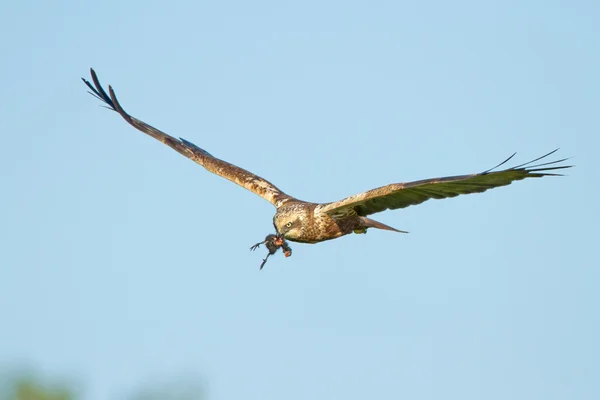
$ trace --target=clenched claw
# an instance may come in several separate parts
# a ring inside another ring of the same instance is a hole
[[[273,234],[268,234],[264,241],[263,241],[251,246],[250,250],[253,251],[260,247],[261,244],[265,244],[268,250],[268,254],[262,262],[260,267],[261,271],[270,255],[275,254],[279,248],[282,248],[286,257],[291,256],[292,252],[290,248],[284,238]]]

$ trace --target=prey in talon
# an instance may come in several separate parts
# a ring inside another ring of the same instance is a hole
[[[292,255],[292,251],[288,244],[283,237],[272,234],[268,234],[265,240],[254,245],[250,248],[252,252],[253,251],[260,247],[261,244],[265,244],[269,252],[265,258],[262,262],[259,269],[263,268],[269,256],[276,253],[279,248],[281,248],[287,258]]]

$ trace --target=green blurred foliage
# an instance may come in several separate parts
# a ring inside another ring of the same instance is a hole
[[[41,379],[33,375],[29,374],[6,379],[2,379],[3,383],[0,387],[0,400],[78,400],[85,399],[85,396],[78,395],[75,390],[67,385],[60,385],[43,383]],[[157,384],[137,390],[126,398],[130,400],[205,400],[206,398],[204,387],[193,380],[182,380],[169,383],[163,383]]]
[[[52,386],[44,385],[32,378],[26,377],[18,378],[8,382],[2,389],[2,400],[75,400],[74,392],[65,387]]]

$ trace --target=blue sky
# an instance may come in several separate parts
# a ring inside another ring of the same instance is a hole
[[[205,384],[210,399],[563,399],[599,399],[600,325],[597,258],[599,113],[600,99],[599,4],[591,1],[268,2],[112,1],[90,3],[58,0],[53,2],[8,2],[0,10],[2,141],[0,163],[3,184],[0,265],[0,364],[4,370],[30,368],[45,378],[74,381],[86,400],[121,399],[141,386],[184,379]],[[103,82],[114,86],[125,109],[135,116],[267,178],[288,193],[306,201],[332,201],[387,183],[482,171],[518,151],[516,162],[527,161],[557,147],[577,165],[565,178],[530,180],[492,191],[379,214],[375,218],[411,234],[374,231],[316,245],[293,244],[294,255],[287,259],[278,254],[259,272],[263,252],[252,253],[247,249],[272,231],[273,206],[258,197],[212,174],[130,127],[88,94],[79,77],[86,77],[93,66]]]

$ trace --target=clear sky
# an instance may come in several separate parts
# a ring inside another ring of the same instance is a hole
[[[0,363],[3,369],[30,368],[45,377],[76,382],[85,400],[120,399],[146,384],[199,379],[211,399],[524,399],[600,399],[600,308],[597,223],[600,90],[600,4],[595,1],[300,1],[22,1],[0,5],[1,92]],[[528,161],[557,147],[577,165],[566,177],[524,181],[491,191],[379,214],[374,218],[411,234],[373,231],[315,245],[294,244],[291,259],[278,254],[259,272],[265,249],[251,254],[249,247],[271,233],[274,208],[261,198],[214,175],[134,129],[88,94],[79,77],[86,76],[94,66],[103,83],[113,85],[126,111],[172,134],[184,137],[216,155],[265,177],[290,194],[307,201],[332,201],[387,183],[483,171],[518,151],[516,162]]]

